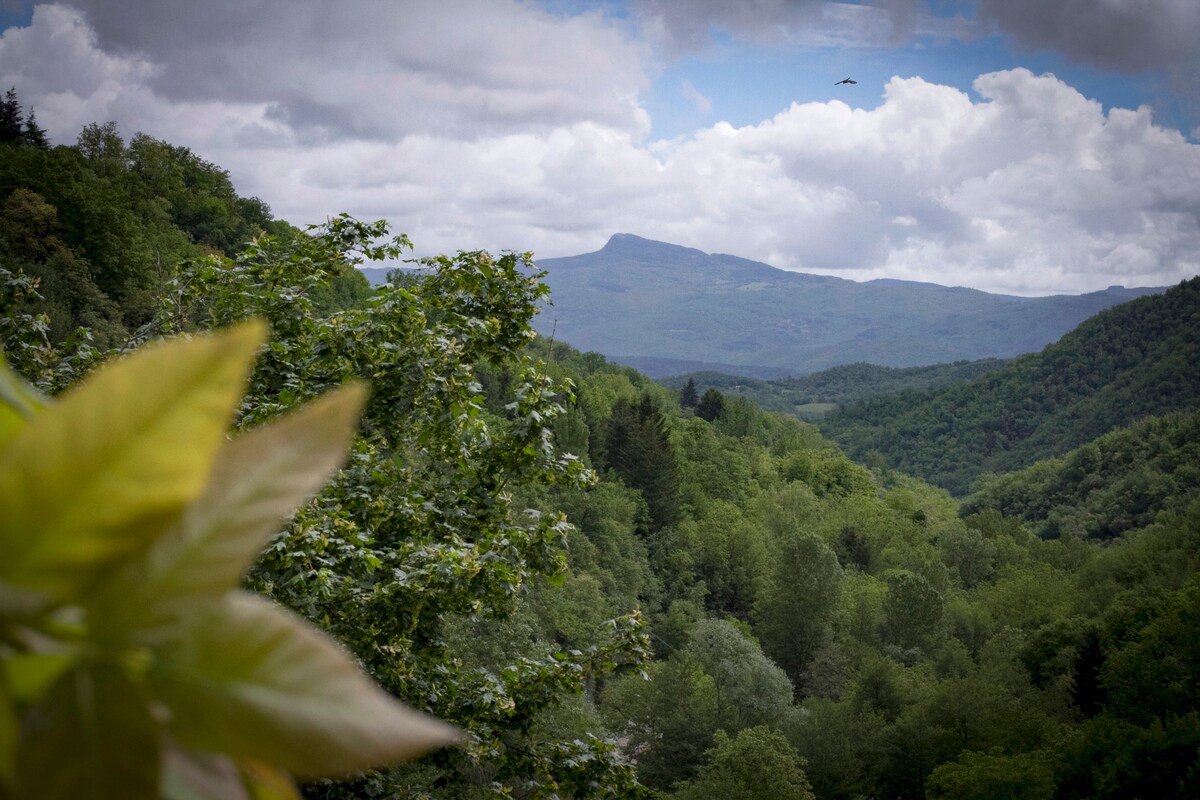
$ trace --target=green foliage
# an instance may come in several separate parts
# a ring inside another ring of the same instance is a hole
[[[943,764],[934,770],[927,781],[926,797],[932,800],[951,797],[955,800],[1050,800],[1054,795],[1055,782],[1052,767],[1043,756],[1023,754],[1015,756],[967,751],[956,762]]]
[[[266,799],[296,796],[281,768],[307,777],[343,774],[407,757],[456,738],[451,729],[405,709],[368,681],[339,646],[291,614],[236,588],[248,566],[283,516],[314,491],[341,460],[364,399],[361,386],[335,392],[272,425],[227,441],[224,434],[264,331],[254,324],[221,335],[147,348],[102,370],[51,405],[3,368],[7,398],[0,478],[0,546],[6,554],[0,570],[0,783],[5,797],[218,798],[248,791]]]
[[[103,649],[37,651],[47,640],[5,639],[0,709],[0,775],[33,772],[77,786],[81,771],[61,769],[32,718],[54,720],[87,771],[136,795],[156,791],[145,771],[160,751],[166,797],[193,797],[184,782],[250,782],[264,797],[293,791],[269,759],[300,769],[326,758],[297,733],[316,718],[312,704],[284,704],[285,730],[270,730],[260,693],[227,700],[231,685],[287,685],[292,650],[242,660],[219,655],[276,630],[280,612],[245,594],[206,603],[186,627],[175,623],[215,593],[228,593],[264,540],[248,586],[288,605],[335,637],[391,695],[461,726],[464,746],[412,764],[306,785],[306,797],[635,797],[677,791],[683,796],[786,796],[801,784],[768,779],[801,771],[821,798],[976,796],[983,792],[1062,797],[1192,796],[1196,774],[1196,572],[1200,565],[1194,411],[1148,418],[1017,474],[987,477],[966,502],[888,467],[896,448],[971,476],[988,441],[969,432],[972,413],[995,435],[1091,393],[1070,422],[1076,434],[1106,420],[1104,403],[1139,385],[1154,402],[1173,393],[1160,364],[1190,376],[1158,343],[1190,353],[1190,284],[1092,324],[1037,358],[1020,359],[973,384],[969,407],[942,406],[932,446],[924,429],[862,449],[866,467],[850,461],[811,425],[754,407],[750,385],[695,383],[723,401],[710,420],[683,407],[680,395],[598,355],[532,336],[531,322],[547,291],[527,254],[464,253],[430,260],[370,291],[359,266],[404,258],[408,240],[343,215],[304,232],[273,221],[262,201],[232,196],[225,173],[183,149],[140,136],[127,146],[112,125],[86,127],[76,148],[11,146],[0,168],[0,334],[9,362],[43,392],[0,374],[0,449],[17,440],[48,401],[121,347],[135,351],[162,334],[199,332],[262,316],[272,330],[231,419],[244,434],[217,443],[198,495],[173,513],[169,494],[146,506],[137,524],[117,524],[106,499],[127,497],[111,465],[71,464],[93,472],[47,515],[53,459],[13,481],[13,519],[71,532],[83,521],[106,533],[84,548],[60,553],[30,541],[0,563],[0,606],[36,616],[3,570],[27,572],[50,588],[57,641],[104,640]],[[343,394],[322,395],[355,378],[371,389],[345,468],[282,527],[255,491],[274,474],[320,471],[297,420],[337,418]],[[183,436],[197,424],[189,404],[164,400],[173,361],[128,395],[110,433]],[[920,371],[844,370],[822,378],[830,390],[868,393],[889,380],[922,381],[987,364]],[[98,708],[132,745],[119,747],[70,722],[85,689],[104,693]],[[182,768],[173,740],[145,736],[168,722],[147,711],[169,701],[192,732]],[[158,525],[189,532],[151,545],[137,537]],[[237,750],[232,761],[196,759],[224,741]],[[138,627],[143,648],[121,651],[119,631]],[[141,398],[168,407],[152,421],[138,414]],[[906,419],[908,399],[874,401]],[[257,508],[256,539],[235,520]],[[1100,378],[1073,371],[1071,358],[1083,357]],[[141,480],[169,479],[188,457]],[[91,426],[80,416],[58,447]],[[191,635],[204,647],[165,646]],[[129,465],[159,463],[140,451]]]
[[[750,639],[732,623],[724,620],[703,620],[692,629],[684,653],[697,661],[713,681],[718,723],[723,730],[734,731],[759,725],[779,725],[791,703],[792,687],[785,673],[763,654],[757,643]]]
[[[19,142],[21,138],[23,120],[20,103],[16,93],[15,87],[11,87],[6,93],[4,98],[0,103],[0,143],[6,143]]]
[[[381,286],[365,306],[323,315],[312,292],[363,260],[396,259],[408,246],[404,237],[388,237],[384,223],[362,223],[343,215],[301,237],[261,237],[232,259],[215,257],[186,264],[169,284],[153,329],[166,331],[219,326],[253,313],[269,320],[273,335],[243,399],[241,425],[269,418],[350,377],[369,380],[373,392],[348,464],[335,481],[272,542],[253,571],[253,585],[312,619],[347,645],[385,687],[403,699],[464,727],[470,736],[464,749],[442,756],[446,773],[463,787],[523,785],[549,794],[600,770],[614,787],[629,786],[633,774],[602,739],[582,739],[579,746],[529,739],[538,715],[600,675],[642,658],[641,619],[629,610],[592,634],[590,644],[561,651],[516,649],[500,664],[471,667],[456,659],[443,638],[445,624],[456,617],[502,618],[515,611],[535,577],[557,575],[565,567],[564,545],[571,529],[561,515],[516,506],[513,489],[544,483],[578,488],[592,479],[578,459],[555,448],[551,430],[572,387],[554,382],[516,353],[532,337],[528,324],[544,291],[526,255],[470,253],[427,261],[428,274],[412,287]],[[512,374],[506,397],[490,409],[475,369],[489,364]],[[546,627],[569,636],[581,635],[568,601],[540,604],[553,617]],[[414,775],[400,770],[375,777],[379,785],[399,791]],[[344,796],[355,788],[330,787],[323,796]],[[571,583],[572,591],[587,589],[584,580]]]
[[[709,422],[714,422],[720,417],[725,405],[724,397],[720,392],[715,389],[707,389],[701,397],[696,407],[696,415],[701,418]]]
[[[39,195],[19,187],[8,198],[0,209],[0,252],[5,261],[21,272],[29,274],[37,283],[38,294],[20,299],[11,298],[5,308],[43,314],[47,322],[46,336],[48,341],[62,343],[79,327],[86,327],[93,341],[105,348],[119,345],[126,336],[121,310],[117,304],[96,285],[87,263],[61,240],[57,210]]]
[[[195,155],[188,148],[175,146],[140,133],[131,139],[123,155],[130,173],[129,190],[135,205],[143,207],[151,203],[165,205],[169,219],[197,245],[231,255],[239,250],[271,220],[269,209],[257,198],[242,199],[237,196],[227,172]]]
[[[602,481],[584,490],[557,492],[555,507],[565,513],[577,530],[569,539],[570,562],[573,571],[586,573],[599,581],[604,600],[602,607],[611,611],[610,617],[637,607],[656,608],[662,591],[660,581],[651,569],[646,541],[639,533],[639,523],[645,512],[643,503],[638,493],[619,482]]]
[[[1071,800],[1094,798],[1105,800],[1134,797],[1191,798],[1200,790],[1200,715],[1193,713],[1180,717],[1172,717],[1143,728],[1124,721],[1103,717],[1092,720],[1082,727],[1080,734],[1067,742],[1057,771],[1058,787],[1057,796]]]
[[[663,414],[648,395],[643,395],[637,405],[623,398],[616,401],[607,422],[603,453],[603,463],[617,474],[630,486],[640,491],[647,505],[650,532],[659,530],[676,522],[679,516],[679,483],[675,454]]]
[[[256,198],[238,198],[227,173],[184,149],[139,134],[126,146],[113,123],[85,126],[76,146],[48,147],[30,112],[21,137],[27,140],[0,145],[0,268],[37,278],[39,296],[3,310],[4,314],[46,315],[48,342],[61,348],[81,326],[89,329],[92,345],[102,351],[125,346],[132,333],[151,318],[158,289],[171,277],[178,261],[218,250],[231,255],[264,230],[282,231],[291,227],[272,220],[269,208]]]
[[[744,798],[748,800],[813,800],[813,795],[803,769],[804,764],[781,733],[764,726],[744,730],[731,737],[722,731],[717,733],[714,748],[706,754],[707,763],[701,768],[696,778],[681,785],[675,796],[683,800],[715,800],[719,798]]]
[[[37,124],[35,112],[32,108],[26,118],[22,113],[22,108],[15,87],[9,87],[0,103],[0,145],[17,145],[44,150],[49,149],[45,131]]]
[[[832,619],[840,604],[842,571],[834,554],[822,540],[812,534],[796,531],[786,535],[776,556],[768,586],[755,609],[755,628],[763,643],[764,650],[771,655],[798,687],[803,686],[805,671],[828,636]]]
[[[937,637],[944,608],[944,598],[929,582],[924,576],[905,570],[891,570],[884,576],[888,589],[884,604],[884,640],[903,649],[927,649]]]
[[[1005,364],[1005,360],[988,358],[976,361],[957,361],[952,363],[900,368],[861,363],[841,365],[800,377],[761,379],[708,371],[662,378],[660,382],[669,387],[684,390],[690,382],[695,392],[715,389],[723,394],[749,399],[760,409],[817,420],[840,405],[852,404],[874,397],[908,391],[930,389],[973,379],[998,369]]]
[[[732,614],[743,619],[748,619],[769,568],[770,553],[762,531],[735,506],[729,503],[717,502],[702,517],[683,521],[669,536],[662,539],[662,546],[673,549],[682,549],[690,555],[693,566],[692,578],[703,582],[706,593],[706,605],[712,612]]]
[[[1065,535],[1106,540],[1150,524],[1161,511],[1181,511],[1200,486],[1200,412],[1193,411],[1146,419],[1126,428],[1118,429],[1058,458],[1039,462],[1021,471],[982,478],[962,505],[965,515],[986,507],[1031,523],[1039,534],[1047,539]]]
[[[1111,708],[1123,718],[1145,726],[1156,719],[1164,719],[1200,712],[1200,576],[1194,576],[1181,589],[1174,593],[1154,617],[1117,651],[1110,654],[1104,664],[1101,679]]]
[[[857,457],[873,449],[882,453],[892,467],[923,477],[962,496],[983,473],[1012,471],[1049,457],[1059,456],[1113,430],[1147,416],[1197,409],[1200,386],[1200,279],[1191,279],[1158,296],[1141,298],[1098,314],[1040,353],[1016,358],[996,372],[945,388],[880,397],[841,410],[822,421],[822,428]],[[1155,487],[1131,486],[1131,491],[1155,494]]]
[[[645,678],[630,674],[608,688],[603,699],[603,709],[611,727],[621,733],[636,761],[639,779],[649,787],[664,790],[694,774],[720,726],[714,681],[695,660],[685,657],[673,657],[647,665]]]

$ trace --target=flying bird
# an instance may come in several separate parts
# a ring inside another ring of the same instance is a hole
[[[857,84],[857,82],[849,77],[845,79],[834,84],[834,85],[851,84]]]

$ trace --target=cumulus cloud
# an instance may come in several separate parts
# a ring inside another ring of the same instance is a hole
[[[780,267],[859,278],[907,278],[1025,294],[1093,290],[1111,284],[1164,285],[1200,272],[1200,147],[1155,124],[1148,110],[1106,109],[1054,77],[1018,69],[979,76],[973,94],[916,78],[892,78],[876,108],[855,108],[840,100],[792,105],[757,125],[716,124],[675,140],[647,141],[639,95],[653,58],[620,22],[593,16],[559,18],[523,4],[508,7],[535,29],[485,57],[467,54],[461,64],[427,44],[354,49],[362,25],[322,28],[331,55],[285,55],[286,45],[241,27],[228,44],[214,33],[213,58],[246,65],[258,46],[283,58],[275,75],[236,76],[224,91],[207,73],[188,87],[178,70],[204,71],[202,47],[176,42],[177,56],[145,30],[101,33],[92,3],[80,1],[93,17],[63,5],[39,5],[28,27],[8,29],[0,39],[0,80],[17,88],[56,141],[72,141],[83,123],[115,119],[127,134],[140,130],[189,148],[229,170],[240,192],[263,197],[280,217],[302,225],[343,210],[364,218],[388,218],[426,253],[471,249],[531,249],[543,257],[593,251],[618,230],[764,261]],[[528,75],[537,64],[575,63],[548,41],[564,31],[581,64],[574,75]],[[479,42],[495,21],[483,7],[475,23],[451,14],[461,41]],[[404,103],[370,107],[384,122],[355,121],[351,107],[374,94]],[[303,22],[278,20],[301,42],[316,47],[311,3]],[[453,50],[448,26],[431,13],[424,30]],[[275,0],[247,6],[282,14]],[[623,66],[605,83],[605,65],[617,61]],[[355,54],[354,65],[333,63]]]
[[[794,105],[766,123],[739,129],[718,126],[680,146],[667,157],[668,172],[698,175],[709,185],[695,194],[717,205],[695,216],[690,245],[754,255],[782,267],[860,277],[898,277],[955,282],[987,289],[1031,293],[1122,283],[1142,285],[1168,283],[1196,273],[1200,262],[1200,149],[1175,132],[1155,126],[1147,110],[1105,110],[1052,76],[1037,76],[1020,69],[983,75],[974,83],[981,102],[958,90],[917,79],[892,78],[878,109],[854,109],[839,102]]]

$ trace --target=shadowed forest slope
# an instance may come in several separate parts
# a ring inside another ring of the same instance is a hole
[[[962,495],[983,472],[1007,472],[1068,451],[1113,429],[1144,417],[1200,406],[1200,279],[1191,279],[1158,296],[1145,297],[1098,314],[1040,353],[1021,356],[996,372],[946,388],[874,398],[836,412],[824,420],[822,429],[856,458],[876,450],[891,465]]]

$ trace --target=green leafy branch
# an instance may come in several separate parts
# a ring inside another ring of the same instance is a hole
[[[110,364],[52,404],[0,363],[0,636],[0,796],[24,798],[295,798],[288,772],[304,777],[344,775],[409,757],[457,738],[453,728],[410,710],[368,680],[337,643],[273,602],[238,588],[248,567],[288,513],[319,488],[341,461],[366,397],[362,385],[349,384],[272,423],[229,440],[225,434],[266,330],[253,321],[219,334],[148,346]]]

